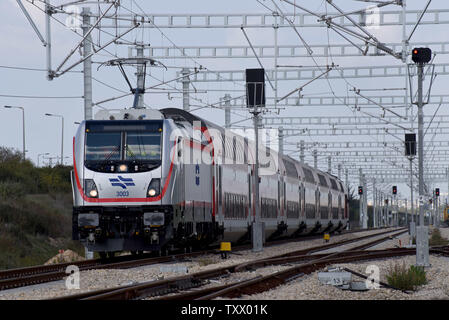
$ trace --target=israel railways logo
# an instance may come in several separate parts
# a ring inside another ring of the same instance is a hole
[[[135,186],[135,185],[132,178],[125,178],[121,176],[118,176],[118,178],[109,178],[109,182],[110,181],[112,186],[118,186],[124,189],[126,189],[127,186]]]

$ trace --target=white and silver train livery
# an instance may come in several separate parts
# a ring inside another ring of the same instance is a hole
[[[94,119],[81,122],[73,141],[73,161],[72,182],[74,203],[73,212],[73,239],[79,240],[90,250],[103,254],[121,251],[158,251],[172,246],[180,248],[213,243],[219,241],[243,242],[251,239],[251,225],[254,219],[254,187],[252,142],[235,134],[230,134],[222,128],[185,111],[171,108],[162,110],[134,109],[114,111],[100,111]],[[348,206],[347,191],[339,179],[269,149],[268,159],[276,160],[276,170],[269,174],[261,174],[259,182],[259,205],[266,239],[316,232],[342,230],[348,222]],[[196,123],[200,123],[201,130],[195,130]]]

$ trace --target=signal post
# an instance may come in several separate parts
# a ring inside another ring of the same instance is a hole
[[[259,185],[260,181],[259,172],[259,143],[258,130],[260,122],[260,114],[265,104],[265,73],[264,69],[246,69],[246,88],[247,106],[253,115],[254,122],[255,142],[255,161],[253,174],[254,188],[254,206],[255,214],[252,223],[251,233],[252,237],[253,252],[258,252],[263,251],[264,235],[264,224],[261,220],[259,197]]]

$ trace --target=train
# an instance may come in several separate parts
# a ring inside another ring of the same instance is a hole
[[[255,217],[255,150],[253,141],[181,109],[169,108],[157,110],[132,108],[119,110],[102,110],[97,112],[94,119],[81,122],[73,139],[73,170],[71,174],[73,197],[72,238],[81,242],[89,251],[98,252],[101,257],[113,256],[115,252],[128,251],[135,253],[204,246],[225,241],[235,243],[243,243],[251,239],[251,227]],[[336,176],[316,169],[269,148],[259,148],[259,203],[264,241],[285,237],[291,237],[320,232],[342,231],[348,224],[348,190]]]

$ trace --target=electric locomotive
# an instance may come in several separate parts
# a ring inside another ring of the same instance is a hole
[[[72,182],[74,207],[72,225],[73,239],[78,240],[91,251],[99,252],[103,256],[119,251],[159,251],[171,247],[186,247],[209,244],[219,241],[243,242],[250,239],[251,225],[255,216],[254,200],[254,147],[251,141],[180,109],[153,110],[132,108],[127,110],[109,111],[99,111],[93,120],[82,121],[73,140],[73,161]],[[259,204],[265,239],[324,231],[338,231],[346,226],[348,219],[347,191],[338,178],[310,167],[291,158],[269,149],[258,152],[267,165],[275,164],[271,171],[261,166],[262,173],[259,180]]]

